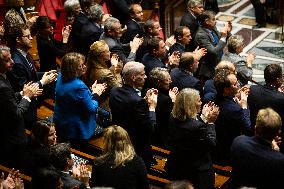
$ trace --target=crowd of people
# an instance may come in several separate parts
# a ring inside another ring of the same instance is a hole
[[[0,105],[3,110],[0,115],[1,128],[0,141],[1,164],[17,168],[32,176],[31,187],[44,189],[106,187],[121,189],[150,188],[147,173],[153,161],[152,144],[171,151],[165,168],[168,179],[173,181],[164,188],[210,189],[214,188],[215,178],[213,163],[233,167],[231,188],[249,187],[264,188],[279,188],[284,177],[284,146],[281,142],[282,119],[284,119],[284,94],[282,70],[280,64],[269,64],[264,71],[265,84],[251,85],[253,71],[252,66],[256,56],[252,51],[245,57],[240,55],[244,47],[244,38],[239,35],[232,35],[232,23],[227,21],[218,32],[215,15],[218,11],[204,10],[204,2],[200,0],[188,0],[187,10],[174,32],[174,37],[164,39],[160,37],[161,27],[159,21],[150,19],[144,22],[142,2],[130,1],[110,1],[113,5],[122,8],[119,14],[117,8],[110,14],[104,14],[102,6],[90,0],[66,0],[64,4],[68,19],[67,25],[62,29],[62,41],[54,40],[52,21],[46,16],[37,16],[27,19],[23,7],[23,0],[7,0],[10,8],[5,17],[0,49]],[[79,149],[88,153],[88,143],[91,139],[102,136],[104,140],[103,152],[94,160],[91,172],[84,163],[74,167],[71,148]],[[55,99],[54,114],[46,120],[37,120],[37,106],[46,98]],[[7,178],[1,177],[1,188],[23,188],[18,172],[14,171]],[[33,38],[36,38],[40,64],[36,65],[29,52],[33,44]],[[26,137],[25,128],[31,131],[31,137]]]

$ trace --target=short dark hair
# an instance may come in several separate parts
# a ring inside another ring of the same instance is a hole
[[[153,52],[153,50],[157,50],[159,47],[160,40],[161,42],[163,39],[159,37],[152,37],[148,42],[147,47],[150,54],[154,53]]]
[[[201,23],[201,25],[204,25],[207,18],[208,19],[215,17],[216,14],[212,11],[207,10],[205,11],[199,16],[199,20]]]
[[[55,189],[60,183],[61,176],[61,172],[56,169],[55,168],[51,166],[52,167],[44,168],[40,169],[36,175],[34,176],[33,177],[32,182],[32,186],[33,188],[50,189]]]
[[[282,69],[280,65],[278,64],[269,64],[271,65],[267,65],[264,71],[264,78],[266,83],[269,83],[274,82],[278,79],[276,78],[281,78],[282,76]]]
[[[7,45],[11,48],[16,48],[17,43],[17,39],[18,37],[22,37],[23,35],[23,31],[29,29],[29,27],[25,24],[21,24],[17,26],[13,26],[7,29],[7,31],[5,28],[5,32],[4,35],[7,41]]]
[[[31,135],[33,142],[38,143],[36,144],[48,145],[48,139],[50,128],[55,125],[51,122],[43,120],[38,120],[40,121],[37,121],[35,126],[32,129],[32,135]]]
[[[50,153],[50,157],[52,165],[56,168],[60,170],[64,170],[66,167],[67,163],[67,159],[70,159],[71,157],[71,145],[68,143],[59,143],[51,147]]]
[[[186,28],[189,28],[185,26],[179,26],[175,29],[174,34],[174,36],[177,41],[178,39],[178,37],[181,36],[182,38],[183,34],[183,30]]]
[[[78,73],[78,67],[80,63],[80,59],[81,60],[85,61],[85,56],[79,53],[71,52],[72,53],[67,53],[62,59],[61,69],[62,79],[65,81],[72,79],[73,79],[79,76]]]

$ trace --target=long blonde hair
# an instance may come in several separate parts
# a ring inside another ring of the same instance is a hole
[[[189,88],[184,88],[186,89],[181,90],[178,94],[175,101],[172,112],[172,116],[177,119],[181,121],[184,121],[189,118],[196,118],[198,114],[198,109],[197,111],[196,104],[199,96],[199,92],[197,90]]]
[[[135,151],[128,134],[122,127],[116,125],[112,125],[105,129],[104,136],[104,144],[103,155],[102,155],[95,159],[95,164],[107,164],[111,166],[111,168],[116,168],[122,166],[124,166],[127,162],[132,160],[136,154]]]

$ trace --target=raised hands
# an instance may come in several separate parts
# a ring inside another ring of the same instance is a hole
[[[44,85],[48,84],[54,81],[56,81],[57,77],[57,75],[58,75],[56,70],[51,70],[49,71],[44,73],[44,75],[43,75],[41,80],[39,81],[43,84],[41,85]]]
[[[167,38],[165,42],[166,46],[170,48],[176,41],[173,35],[171,36],[168,38]]]
[[[157,103],[158,90],[153,88],[152,88],[148,90],[147,89],[146,96],[144,98],[148,104],[149,108],[149,111],[155,111],[155,110]]]
[[[20,174],[18,170],[12,169],[8,175],[6,179],[4,179],[4,173],[1,174],[0,187],[0,189],[24,189],[24,185],[23,181],[20,177]]]
[[[89,187],[90,171],[89,171],[87,166],[86,165],[86,164],[81,163],[83,164],[78,165],[77,167],[73,167],[72,172],[73,173],[72,176],[77,179],[81,181],[85,184],[86,187]]]
[[[42,94],[43,89],[39,89],[39,84],[37,83],[30,82],[26,84],[25,84],[23,88],[23,92],[22,96],[26,96],[26,97],[30,98],[34,97],[39,96]]]
[[[172,53],[173,54],[169,56],[169,65],[175,67],[177,67],[179,65],[181,53],[180,55],[179,51],[175,51]]]
[[[169,95],[173,103],[174,101],[175,103],[176,97],[179,91],[177,87],[175,87],[169,90]]]
[[[111,69],[114,74],[119,74],[121,71],[123,67],[123,64],[120,60],[119,62],[119,58],[117,54],[112,54],[111,59],[111,64],[110,71]]]
[[[247,57],[246,60],[246,66],[248,67],[252,67],[252,64],[255,59],[256,55],[254,52],[250,52]]]
[[[240,89],[239,90],[235,97],[235,99],[242,108],[247,108],[248,104],[247,106],[247,100],[250,89],[249,86],[246,85],[244,86]]]
[[[144,39],[142,38],[144,37],[138,38],[138,33],[131,42],[130,40],[130,46],[131,52],[136,53],[136,52],[138,49],[142,44]]]
[[[219,107],[212,102],[210,100],[210,102],[204,105],[202,110],[202,114],[204,118],[205,118],[208,123],[214,123],[216,120],[219,114]]]
[[[72,29],[71,25],[69,25],[65,26],[62,30],[62,33],[63,43],[67,43],[68,41],[69,36],[71,31],[71,27]]]
[[[97,79],[92,86],[91,89],[91,90],[93,94],[97,94],[99,96],[104,92],[107,87],[107,84],[106,83],[98,84],[97,81]]]
[[[194,58],[198,61],[204,56],[206,55],[207,51],[207,49],[205,48],[200,48],[199,50],[199,45],[193,52],[195,56]]]

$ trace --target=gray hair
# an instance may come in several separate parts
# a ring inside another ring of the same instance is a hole
[[[117,18],[113,17],[109,17],[108,20],[107,18],[104,24],[104,31],[113,30],[114,28],[114,24],[116,23],[120,23],[120,22]]]
[[[122,71],[122,75],[124,80],[126,84],[130,82],[131,82],[131,77],[137,74],[138,74],[142,69],[143,71],[145,66],[141,63],[140,62],[130,61],[131,62],[127,62],[124,66]]]
[[[2,45],[0,45],[0,64],[2,64],[3,58],[4,60],[3,53],[1,52],[5,51],[9,51],[10,53],[10,48],[6,46]]]
[[[89,19],[94,21],[97,22],[101,21],[101,19],[104,13],[101,5],[97,4],[93,5],[90,7],[88,17]]]
[[[203,5],[202,0],[189,0],[187,4],[187,5],[189,8],[193,8],[199,6],[199,5]]]
[[[228,42],[228,51],[232,53],[236,53],[236,49],[242,45],[244,40],[244,38],[240,35],[231,35],[233,36],[229,37]]]
[[[157,81],[164,81],[166,79],[165,74],[168,73],[169,75],[169,70],[166,68],[157,67],[155,68],[150,71],[148,79],[150,84],[151,84],[151,86],[155,88],[159,88],[159,82]]]
[[[73,12],[73,8],[78,5],[80,5],[79,0],[67,0],[66,2],[65,0],[64,7],[65,11],[68,13],[69,13]]]

